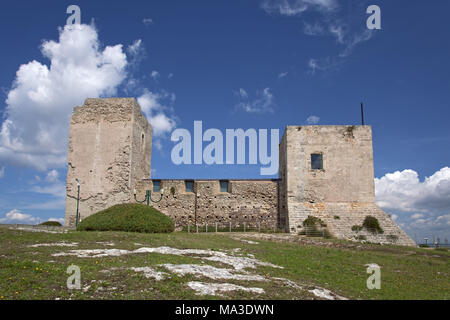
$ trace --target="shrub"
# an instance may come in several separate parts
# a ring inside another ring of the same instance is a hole
[[[303,226],[315,226],[319,225],[323,227],[326,227],[326,224],[319,218],[312,216],[307,216],[309,217],[302,222]]]
[[[98,212],[82,220],[76,230],[83,231],[121,231],[134,232],[157,233],[166,233],[174,231],[174,222],[168,217],[154,208],[141,204],[119,204]]]
[[[62,226],[62,224],[57,221],[47,221],[42,223],[39,225],[48,226]]]
[[[174,194],[175,196],[175,190],[176,192],[175,187],[171,187],[170,190],[170,191],[173,197]]]
[[[335,214],[334,219],[339,220],[340,218],[340,217],[336,215]]]
[[[309,217],[302,222],[304,228],[299,233],[299,235],[304,235],[312,237],[317,237],[332,238],[331,234],[330,233],[326,227],[328,226],[319,218],[312,216],[307,216]]]
[[[358,225],[353,225],[351,229],[352,231],[357,232],[361,231],[363,227]]]
[[[365,218],[362,226],[370,232],[373,233],[380,233],[382,234],[384,232],[380,225],[379,224],[378,219],[372,216],[366,216]]]

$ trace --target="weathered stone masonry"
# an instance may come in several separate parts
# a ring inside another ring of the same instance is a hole
[[[193,192],[186,192],[185,180],[158,180],[164,190],[163,198],[160,202],[151,204],[156,208],[170,217],[175,221],[177,226],[184,226],[197,224],[202,226],[208,224],[213,226],[216,222],[223,225],[232,222],[233,226],[246,224],[254,226],[258,225],[264,228],[272,228],[277,225],[278,194],[277,189],[278,184],[276,180],[228,180],[228,192],[220,192],[219,180],[194,180],[194,187]],[[136,186],[138,200],[144,199],[146,190],[153,190],[152,180],[148,179],[139,182]],[[160,192],[152,192],[152,196],[155,200],[160,198]]]
[[[200,225],[222,223],[257,225],[268,228],[277,227],[288,232],[296,233],[303,230],[303,222],[309,215],[320,218],[334,237],[353,240],[362,235],[369,241],[410,245],[416,245],[375,203],[372,134],[370,126],[287,126],[279,146],[279,179],[253,180],[228,180],[228,189],[221,192],[219,180],[194,180],[192,190],[186,189],[186,180],[158,180],[161,189],[165,190],[162,200],[152,205],[173,219],[177,227],[196,224]],[[66,208],[66,226],[74,226],[75,222],[77,189],[75,177],[81,180],[80,209],[81,219],[100,210],[119,203],[134,202],[133,189],[137,191],[138,200],[144,199],[146,190],[151,190],[153,199],[159,199],[160,194],[150,178],[151,140],[151,127],[143,115],[137,102],[130,98],[111,98],[107,99],[87,99],[83,107],[75,107],[71,120],[69,141]],[[363,230],[358,232],[352,231],[352,226],[361,225],[365,216],[375,216],[384,230],[384,234],[373,234]]]

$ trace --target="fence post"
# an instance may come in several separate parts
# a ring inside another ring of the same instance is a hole
[[[218,228],[218,224],[216,221],[215,226],[215,231],[217,234]]]
[[[260,234],[261,230],[261,224],[262,223],[258,222],[258,231]]]
[[[229,228],[229,232],[231,232],[232,224],[231,226],[231,222],[230,220]]]
[[[208,224],[206,222],[206,234],[208,231]]]
[[[196,233],[198,233],[198,225],[196,223]]]
[[[190,233],[190,224],[188,224],[188,233]]]
[[[244,222],[243,224],[244,232],[246,232],[246,223]]]

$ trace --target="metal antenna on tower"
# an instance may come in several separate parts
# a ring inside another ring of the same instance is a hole
[[[364,124],[364,113],[363,108],[363,104],[361,101],[361,120],[363,126]]]

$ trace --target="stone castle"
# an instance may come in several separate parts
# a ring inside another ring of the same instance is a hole
[[[212,226],[216,223],[239,225],[257,225],[262,228],[276,228],[293,233],[302,232],[304,220],[311,216],[319,218],[333,236],[342,239],[365,239],[372,242],[391,243],[415,246],[414,242],[375,204],[372,135],[370,126],[287,126],[279,146],[279,179],[217,180],[211,179],[189,180],[150,180],[152,141],[152,128],[142,113],[139,104],[132,98],[107,98],[103,99],[86,99],[85,104],[74,108],[70,123],[65,224],[70,227],[75,226],[77,198],[77,178],[80,182],[79,211],[81,219],[115,204],[135,202],[134,191],[138,200],[143,200],[148,189],[154,199],[162,198],[160,202],[152,203],[154,207],[172,218],[178,228],[189,225]],[[355,226],[361,226],[366,216],[376,217],[384,232],[374,234],[364,229],[356,231]]]

